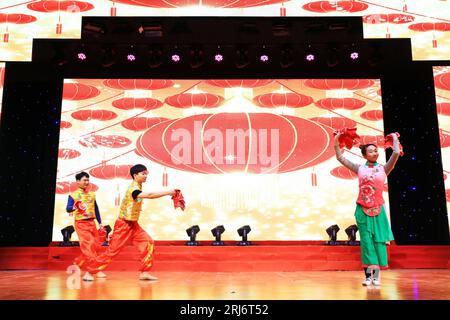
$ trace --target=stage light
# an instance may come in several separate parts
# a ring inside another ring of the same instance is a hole
[[[236,55],[235,66],[239,69],[247,67],[250,63],[250,60],[248,56],[248,49],[245,47],[240,47],[236,49]]]
[[[217,45],[217,50],[215,51],[214,58],[214,62],[217,63],[222,63],[224,60],[224,55],[220,45],[218,47]]]
[[[117,60],[116,50],[111,47],[107,46],[109,47],[103,47],[101,51],[102,56],[101,59],[101,65],[104,67],[109,67],[115,64]]]
[[[350,55],[350,58],[353,60],[357,60],[359,57],[359,53],[355,51],[356,52],[352,52]]]
[[[181,61],[181,56],[177,54],[173,54],[171,57],[172,62],[177,63]]]
[[[326,231],[329,236],[329,241],[327,241],[327,244],[330,245],[336,245],[337,243],[337,234],[340,229],[338,226],[339,225],[332,225],[326,229]]]
[[[270,57],[267,51],[265,46],[264,45],[259,55],[259,58],[260,62],[264,63],[268,63],[270,59]]]
[[[78,60],[83,61],[87,59],[87,57],[85,53],[81,52],[80,51],[77,55]]]
[[[213,242],[212,243],[213,246],[223,246],[225,242],[221,241],[221,236],[225,229],[223,225],[219,225],[211,230],[212,235],[215,237],[215,241]]]
[[[379,64],[383,61],[384,57],[381,52],[379,46],[371,46],[369,55],[368,64],[373,67],[377,66]]]
[[[311,62],[311,63],[315,61],[317,57],[316,51],[313,49],[312,45],[307,45],[307,46],[304,52],[304,57],[307,62]]]
[[[251,245],[247,238],[248,233],[250,233],[251,229],[249,225],[245,225],[237,230],[238,234],[242,237],[242,241],[238,242],[238,245],[242,246],[246,246]]]
[[[186,245],[189,246],[198,246],[200,242],[196,241],[196,236],[200,229],[198,225],[194,225],[187,229],[186,230],[187,235],[190,237],[190,241],[186,242]]]
[[[69,63],[69,58],[68,60],[64,49],[64,48],[57,46],[55,46],[54,49],[54,54],[51,60],[52,65],[60,67],[68,63]]]
[[[280,65],[283,68],[287,68],[293,65],[294,63],[294,51],[291,47],[285,46],[287,47],[282,48],[281,52]]]
[[[173,63],[177,64],[182,62],[183,58],[182,52],[181,51],[176,44],[171,51],[170,57],[170,61]]]
[[[163,60],[162,58],[163,52],[161,47],[159,46],[151,46],[148,50],[148,64],[150,68],[156,68],[162,65],[163,64]]]
[[[328,67],[333,67],[337,66],[340,62],[340,56],[337,48],[333,47],[328,49],[327,60],[326,59]]]
[[[348,239],[347,244],[350,245],[358,245],[358,243],[356,241],[356,234],[358,230],[358,229],[357,225],[351,225],[345,229],[346,235],[347,233]]]
[[[126,61],[131,62],[132,62],[136,61],[137,57],[136,52],[133,45],[131,45],[127,51],[126,56],[125,54]]]
[[[315,59],[315,55],[313,54],[310,54],[306,55],[305,59],[310,62],[314,61]]]
[[[162,37],[164,34],[162,26],[160,23],[144,23],[138,28],[138,32],[146,37],[154,38],[157,37]]]
[[[72,225],[66,227],[61,230],[61,233],[63,237],[63,242],[60,243],[60,246],[74,246],[76,245],[72,242],[71,241],[71,237],[73,233],[75,230],[73,226]]]
[[[95,37],[99,37],[105,35],[107,30],[105,25],[99,23],[87,22],[82,28],[82,33],[83,35],[87,34],[91,35]]]
[[[191,68],[195,69],[201,67],[204,63],[204,59],[203,57],[204,53],[201,47],[194,47],[190,49],[190,64]]]
[[[260,61],[265,63],[266,62],[270,61],[269,60],[269,56],[265,54],[262,54],[260,57]]]

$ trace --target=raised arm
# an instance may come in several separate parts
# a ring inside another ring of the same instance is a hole
[[[336,155],[337,160],[344,166],[350,170],[357,174],[358,173],[359,165],[352,162],[347,159],[342,155],[339,145],[338,139],[340,135],[341,134],[337,134],[335,137],[334,143],[334,147]]]
[[[397,135],[394,133],[390,135],[393,137],[393,152],[387,163],[384,165],[384,169],[387,176],[391,171],[392,171],[399,157],[400,153],[399,141]]]
[[[175,190],[171,190],[167,191],[149,192],[142,192],[137,195],[137,197],[141,198],[154,199],[166,196],[173,196],[177,193],[176,192]]]

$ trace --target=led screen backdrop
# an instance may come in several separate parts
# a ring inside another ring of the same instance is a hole
[[[120,200],[131,180],[128,173],[130,166],[139,163],[145,164],[151,173],[143,190],[158,190],[177,187],[182,189],[187,202],[187,211],[175,210],[169,197],[145,201],[140,221],[141,225],[157,239],[186,239],[185,229],[194,224],[200,225],[199,239],[211,239],[210,229],[220,224],[225,225],[224,239],[236,239],[236,229],[247,224],[252,228],[251,236],[252,240],[310,240],[326,238],[325,228],[336,223],[343,229],[354,223],[354,213],[358,187],[358,179],[335,159],[333,144],[333,130],[356,125],[363,142],[383,143],[383,119],[379,79],[365,79],[214,80],[106,79],[71,79],[64,82],[54,221],[53,240],[61,240],[60,229],[74,222],[65,211],[68,194],[76,188],[74,175],[83,170],[90,174],[104,223],[112,225],[118,214]],[[364,163],[358,147],[345,152],[345,156],[357,163]],[[380,164],[385,162],[384,148],[380,147]],[[346,232],[340,232],[339,237],[344,241]],[[388,197],[386,184],[384,196],[387,203]]]
[[[450,67],[446,66],[447,67],[434,67],[434,74],[436,97],[438,119],[440,135],[442,162],[444,171],[443,175],[445,183],[447,206],[447,213],[450,212],[450,183],[448,178],[450,177],[450,169],[449,165],[450,161],[450,92]]]
[[[1,0],[0,5],[0,61],[31,61],[32,38],[80,38],[81,18],[85,16],[281,16],[363,16],[365,38],[411,38],[414,60],[450,60],[450,38],[447,34],[450,30],[450,2],[440,0],[409,0],[335,1],[281,0],[220,0],[216,1],[206,0],[170,0],[166,1],[156,0],[128,0],[110,1],[106,0],[68,1],[37,0],[33,1],[13,0]]]
[[[4,74],[5,69],[5,65],[4,63],[0,63],[0,120],[1,118],[2,104],[3,92]]]

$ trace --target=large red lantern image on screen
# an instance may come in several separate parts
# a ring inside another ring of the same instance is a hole
[[[185,118],[163,122],[152,127],[139,138],[136,147],[139,154],[165,166],[181,170],[209,174],[221,174],[237,172],[256,173],[280,173],[293,171],[314,166],[328,159],[334,155],[332,144],[332,129],[321,125],[316,122],[292,116],[281,116],[264,113],[220,113],[211,115],[197,115]]]

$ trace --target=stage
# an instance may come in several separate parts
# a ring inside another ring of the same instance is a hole
[[[450,300],[450,270],[426,269],[428,270],[409,270],[389,270],[382,273],[382,284],[381,288],[361,286],[362,273],[358,271],[314,271],[290,272],[153,272],[160,279],[156,281],[138,281],[138,272],[122,271],[108,271],[108,279],[98,279],[93,282],[76,281],[63,271],[43,270],[0,271],[0,300],[20,300],[24,299],[43,300],[176,300],[325,300]]]
[[[242,247],[231,241],[220,247],[211,246],[205,241],[198,247],[185,246],[183,241],[156,241],[153,274],[160,279],[154,282],[138,280],[139,257],[133,246],[126,247],[114,260],[106,271],[108,278],[85,283],[77,273],[67,274],[66,270],[79,253],[79,247],[60,247],[58,243],[53,243],[48,247],[12,247],[0,248],[0,299],[75,300],[103,299],[107,300],[140,299],[213,300],[217,299],[244,300],[303,300],[335,300],[385,300],[450,299],[450,272],[449,263],[450,251],[448,246],[399,246],[394,244],[387,247],[390,260],[389,270],[382,270],[382,287],[363,287],[359,246],[338,245],[334,246],[325,245],[323,241],[255,241],[252,246]]]
[[[347,246],[343,241],[338,245],[325,245],[325,241],[254,241],[252,246],[237,246],[235,241],[226,241],[224,246],[211,246],[211,241],[200,241],[200,246],[186,246],[184,241],[155,241],[154,264],[153,270],[159,272],[287,272],[310,271],[356,271],[361,270],[360,246]],[[58,242],[53,242],[49,247],[6,247],[0,248],[0,270],[57,270],[64,271],[80,253],[79,247],[60,247]],[[450,248],[446,246],[400,246],[393,244],[388,246],[389,268],[396,269],[450,269]],[[124,248],[107,269],[113,271],[124,271],[139,270],[139,255],[134,247],[130,245]]]

